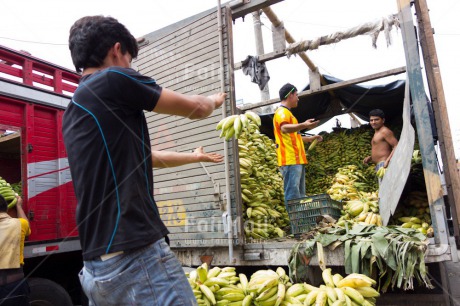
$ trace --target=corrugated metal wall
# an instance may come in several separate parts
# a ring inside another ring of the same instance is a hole
[[[141,73],[152,77],[162,86],[184,94],[192,94],[207,95],[221,91],[220,72],[219,33],[217,15],[217,11],[214,9],[189,18],[180,22],[145,36],[145,41],[141,46],[140,53],[135,63]],[[192,247],[229,245],[222,220],[224,209],[222,200],[225,194],[225,172],[224,163],[216,164],[205,163],[206,171],[201,164],[192,164],[174,168],[154,169],[154,179],[155,197],[163,220],[171,232],[170,237],[172,247]],[[154,150],[167,150],[181,152],[190,152],[199,146],[203,146],[206,152],[217,152],[224,155],[224,141],[218,138],[219,132],[214,128],[222,117],[220,108],[208,118],[200,120],[192,120],[181,117],[148,113],[147,117],[152,145]],[[228,49],[227,32],[224,32],[224,57],[225,91],[231,93],[228,66]],[[234,221],[236,216],[234,196],[234,178],[233,167],[231,167],[231,193]],[[230,97],[226,101],[226,114],[231,114]],[[233,165],[232,143],[230,143],[230,164]],[[219,185],[216,196],[216,187],[212,180]],[[224,25],[224,31],[229,29]]]

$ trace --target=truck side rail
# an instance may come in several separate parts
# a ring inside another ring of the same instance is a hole
[[[64,94],[70,96],[77,88],[80,76],[76,73],[68,69],[31,56],[27,51],[16,51],[0,45],[0,78],[11,80],[29,86],[42,88],[60,94]]]

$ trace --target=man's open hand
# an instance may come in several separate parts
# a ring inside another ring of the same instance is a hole
[[[196,148],[194,152],[197,156],[199,161],[202,162],[209,162],[218,163],[223,161],[224,157],[221,155],[217,153],[205,153],[203,149],[203,147],[199,146],[201,147]]]
[[[215,109],[219,108],[223,103],[225,100],[227,94],[222,92],[221,92],[209,96],[207,97],[214,101],[215,105]]]
[[[319,120],[311,119],[307,119],[307,120],[303,122],[304,127],[307,129],[312,129],[319,125]]]

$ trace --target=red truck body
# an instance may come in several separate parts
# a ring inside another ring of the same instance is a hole
[[[75,217],[75,210],[76,202],[70,180],[59,181],[59,176],[68,176],[68,166],[62,167],[61,160],[66,158],[62,140],[61,129],[63,110],[51,107],[33,104],[28,102],[10,98],[0,97],[0,122],[8,126],[20,129],[22,135],[20,144],[22,153],[21,160],[0,157],[0,163],[1,175],[9,182],[19,182],[23,178],[23,191],[24,205],[29,215],[31,231],[28,242],[36,242],[57,239],[63,239],[77,236]],[[17,169],[22,169],[19,177]]]
[[[65,106],[53,105],[48,101],[31,101],[25,96],[10,96],[0,95],[0,123],[7,128],[20,132],[20,148],[21,156],[20,161],[14,157],[0,156],[0,174],[9,182],[14,183],[22,180],[24,205],[29,216],[32,233],[28,239],[29,243],[59,239],[64,239],[77,236],[75,213],[76,202],[67,162],[67,155],[63,144],[61,128],[63,112]],[[68,100],[68,96],[64,95],[62,91],[74,92],[79,76],[56,66],[24,56],[19,55],[6,49],[0,49],[0,58],[4,62],[0,64],[0,72],[15,77],[22,78],[22,86],[32,87],[36,90],[47,91],[39,87],[44,85],[53,90],[53,95],[57,94]]]
[[[22,182],[22,194],[24,209],[30,221],[31,233],[26,242],[24,250],[25,264],[24,269],[29,280],[32,301],[45,300],[54,305],[64,305],[81,304],[81,295],[77,275],[82,266],[81,251],[75,218],[76,204],[66,153],[62,137],[62,117],[81,76],[67,69],[0,45],[0,129],[5,129],[9,135],[0,138],[0,176],[10,183]],[[16,209],[10,209],[9,214],[15,216]]]

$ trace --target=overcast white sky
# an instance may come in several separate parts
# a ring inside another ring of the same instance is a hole
[[[69,0],[65,1],[49,0],[0,0],[1,13],[0,24],[0,44],[16,50],[27,50],[35,56],[73,70],[67,44],[68,31],[75,20],[83,16],[99,14],[113,16],[123,23],[135,36],[139,37],[217,5],[217,0],[176,0],[162,1],[142,0],[130,2],[114,0],[110,1]],[[309,39],[347,29],[397,12],[397,0],[331,0],[327,1],[299,0],[286,0],[271,7],[296,40]],[[406,65],[405,64],[401,33],[392,30],[393,45],[387,48],[385,41],[379,37],[378,49],[372,49],[370,37],[359,37],[328,46],[307,53],[323,74],[331,75],[341,79],[350,79]],[[456,74],[460,71],[460,45],[457,41],[460,37],[460,28],[455,20],[460,16],[460,0],[427,0],[432,24],[435,31],[435,39],[452,131],[456,145],[456,155],[460,158],[460,120],[456,117],[460,112],[460,108],[455,91],[457,78]],[[308,84],[308,68],[297,56],[290,59],[278,59],[267,64],[271,78],[269,85],[271,98],[276,97],[279,88],[288,81],[301,88]],[[253,27],[252,16],[248,15],[244,20],[238,19],[234,26],[235,60],[240,62],[248,55],[255,55],[255,45],[253,41]],[[249,77],[237,72],[236,89],[237,99],[243,99],[245,103],[261,101],[257,84],[250,83]],[[271,25],[268,19],[262,14],[265,52],[271,52]],[[383,84],[405,75],[373,81],[372,84]]]

